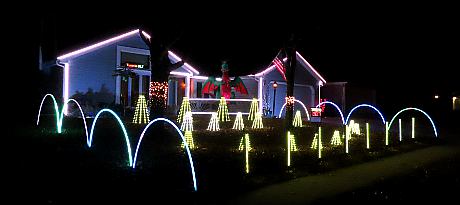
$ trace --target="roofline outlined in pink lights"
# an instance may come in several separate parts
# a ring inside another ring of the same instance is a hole
[[[63,60],[73,56],[77,55],[96,49],[105,45],[113,42],[130,36],[138,33],[139,32],[139,28],[135,30],[131,31],[112,38],[108,39],[92,45],[88,46],[72,52],[57,57],[58,60]]]
[[[296,51],[296,55],[300,57],[305,64],[307,64],[307,66],[309,66],[318,77],[325,83],[327,83],[325,79],[310,65],[308,61],[306,61],[304,57],[301,55],[300,54],[300,53]]]

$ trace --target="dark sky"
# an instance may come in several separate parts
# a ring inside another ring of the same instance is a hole
[[[182,56],[191,64],[207,73],[218,74],[221,60],[229,60],[231,74],[238,75],[261,69],[267,66],[287,39],[294,32],[299,39],[297,49],[329,82],[338,81],[346,81],[355,85],[377,89],[382,95],[398,97],[405,96],[431,95],[436,92],[441,92],[459,89],[459,65],[455,59],[458,55],[459,41],[458,24],[459,14],[447,6],[421,5],[412,5],[403,7],[399,5],[373,5],[366,9],[359,7],[329,9],[328,7],[318,9],[303,7],[292,15],[287,12],[280,15],[272,7],[241,11],[238,7],[225,9],[210,9],[203,12],[179,13],[175,15],[148,15],[144,12],[128,11],[124,14],[107,12],[100,13],[90,12],[86,15],[73,15],[79,12],[64,15],[49,13],[40,16],[44,31],[42,38],[50,54],[55,51],[59,54],[135,28],[146,27],[152,35],[169,42],[178,39],[171,49]]]

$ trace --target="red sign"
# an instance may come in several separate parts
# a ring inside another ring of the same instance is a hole
[[[322,109],[320,108],[311,108],[312,112],[312,117],[320,117],[321,115]]]

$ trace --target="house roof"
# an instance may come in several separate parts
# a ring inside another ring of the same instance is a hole
[[[139,35],[142,33],[146,38],[150,39],[151,37],[148,33],[139,29],[136,29],[120,35],[95,43],[77,50],[72,51],[68,53],[61,55],[57,57],[57,60],[62,61],[67,61],[71,59],[85,54],[104,47],[120,41],[124,39],[135,35]],[[199,71],[192,66],[187,63],[184,63],[184,68],[194,74],[199,74]],[[181,61],[182,59],[172,51],[168,51],[168,56],[173,59],[174,62]]]

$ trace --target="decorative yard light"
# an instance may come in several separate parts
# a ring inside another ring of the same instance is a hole
[[[369,149],[370,147],[370,143],[369,140],[370,142],[369,129],[369,123],[366,123],[366,148]]]
[[[334,146],[338,146],[342,145],[340,133],[338,130],[335,130],[331,139],[331,145]]]
[[[245,129],[244,128],[244,124],[242,116],[242,113],[240,112],[238,112],[236,118],[232,129],[241,130]]]
[[[194,142],[192,134],[192,131],[185,131],[185,140],[187,144],[190,149],[195,149]],[[184,142],[182,142],[181,147],[181,148],[185,148],[185,146]]]
[[[276,81],[275,80],[272,86],[273,88],[273,104],[272,108],[273,112],[272,111],[272,116],[275,116],[275,108],[276,96],[276,92],[278,85]]]
[[[412,118],[412,139],[416,138],[415,137],[415,118]]]
[[[238,149],[239,151],[243,151],[245,149],[245,145],[246,146],[248,146],[248,150],[251,151],[252,149],[250,142],[250,139],[248,134],[245,134],[245,136],[240,139],[240,143]],[[247,145],[246,144],[246,137],[247,135],[247,142],[248,140]]]
[[[256,118],[256,113],[259,113],[258,102],[259,101],[255,98],[254,97],[251,103],[248,119],[249,120],[254,120],[255,116]]]
[[[388,140],[389,136],[389,127],[388,122],[385,122],[385,145],[388,146],[389,144]]]
[[[349,146],[348,144],[350,143],[348,143],[351,133],[350,129],[351,130],[350,126],[346,125],[345,130],[346,130],[345,133],[345,152],[348,153],[349,153]]]
[[[321,136],[322,136],[321,127],[319,127],[318,136],[318,157],[320,160],[321,156],[322,147]]]
[[[296,127],[302,127],[302,123],[301,114],[299,110],[297,110],[293,121],[293,126]]]
[[[192,111],[191,113],[190,111],[186,113],[182,124],[181,126],[181,130],[184,131],[193,131],[193,122]]]
[[[259,129],[263,128],[262,115],[262,114],[258,112],[257,114],[256,112],[255,118],[253,122],[252,127],[254,129]]]
[[[184,116],[187,112],[191,112],[191,108],[190,104],[189,99],[188,97],[183,97],[182,105],[181,106],[178,117],[177,118],[177,122],[182,123],[183,118],[184,120]]]
[[[133,123],[138,124],[144,124],[148,123],[149,119],[149,115],[147,111],[147,106],[145,98],[143,95],[140,95],[137,101],[137,103],[133,120]]]
[[[219,128],[219,121],[217,115],[217,113],[212,113],[212,116],[208,125],[208,126],[207,130],[210,131],[217,131],[221,130]]]
[[[245,145],[245,165],[246,165],[245,167],[246,173],[249,173],[249,151],[250,147],[249,142],[249,135],[247,134],[246,133],[244,137]]]
[[[220,121],[230,121],[229,116],[227,104],[225,97],[221,97],[218,109],[218,117]]]
[[[398,119],[399,123],[399,141],[402,141],[402,124],[401,119]]]
[[[291,151],[298,151],[296,144],[294,135],[292,135],[291,136],[290,131],[288,131],[287,136],[287,166],[289,167],[291,164],[291,159],[290,155]]]

